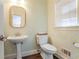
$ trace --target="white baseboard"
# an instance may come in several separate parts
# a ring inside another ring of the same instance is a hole
[[[39,53],[37,49],[35,50],[26,51],[22,52],[22,57],[31,55]],[[16,53],[13,54],[7,55],[6,54],[5,59],[15,59],[16,57]]]

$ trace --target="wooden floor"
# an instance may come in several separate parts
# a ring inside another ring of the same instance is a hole
[[[28,57],[24,57],[21,59],[41,59],[43,58],[39,55],[41,54],[35,54],[37,55],[26,56]]]
[[[28,57],[24,57],[21,59],[41,59],[43,58],[39,55],[41,54],[34,54],[36,55],[26,56]],[[60,59],[58,58],[57,57],[53,55],[53,58],[56,59]]]

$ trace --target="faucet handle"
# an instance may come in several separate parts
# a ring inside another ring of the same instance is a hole
[[[20,36],[21,35],[18,31],[15,35],[16,36]]]

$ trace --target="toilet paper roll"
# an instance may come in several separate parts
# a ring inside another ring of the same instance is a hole
[[[79,42],[74,42],[73,45],[78,48],[79,48]]]

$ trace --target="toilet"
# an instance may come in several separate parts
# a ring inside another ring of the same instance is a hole
[[[57,50],[56,47],[48,43],[48,34],[46,33],[38,33],[37,32],[36,37],[37,44],[40,48],[41,53],[40,53],[43,59],[53,59],[53,54],[56,53]]]

